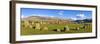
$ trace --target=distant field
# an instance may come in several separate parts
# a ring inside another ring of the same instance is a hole
[[[45,34],[62,34],[67,33],[65,34],[72,33],[85,33],[92,32],[92,24],[90,23],[86,23],[91,25],[87,27],[89,28],[76,30],[73,28],[79,27],[84,25],[82,24],[54,24],[42,25],[43,26],[47,26],[48,28],[48,30],[42,30],[44,29],[39,30],[30,28],[29,27],[25,27],[21,26],[21,35],[32,35]],[[54,29],[58,29],[63,30],[64,26],[68,26],[70,30],[69,31],[61,32],[51,31]],[[22,24],[23,24],[23,23],[22,22]]]

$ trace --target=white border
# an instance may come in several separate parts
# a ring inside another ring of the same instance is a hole
[[[16,4],[16,29],[15,27],[16,31],[16,41],[20,41],[31,40],[37,40],[46,39],[50,39],[63,38],[69,38],[82,37],[89,37],[96,36],[95,33],[96,26],[95,28],[96,24],[95,23],[95,17],[96,11],[95,13],[95,8],[82,7],[78,7],[64,6],[60,6],[46,5],[32,4],[24,4],[18,3],[20,4]],[[69,34],[58,34],[44,35],[36,35],[22,36],[20,34],[20,8],[41,8],[39,7],[46,9],[44,8],[49,9],[59,9],[70,10],[90,10],[94,13],[92,13],[92,19],[93,17],[92,22],[93,20],[92,25],[92,29],[93,29],[92,33],[83,33]],[[77,9],[77,8],[78,8],[79,9]]]

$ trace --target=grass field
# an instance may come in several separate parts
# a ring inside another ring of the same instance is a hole
[[[89,28],[84,29],[84,28],[77,30],[73,29],[77,27],[83,26],[83,24],[54,24],[42,25],[43,26],[47,26],[48,28],[48,30],[45,30],[41,29],[41,30],[29,28],[30,27],[23,27],[22,25],[21,30],[21,35],[32,35],[45,34],[62,34],[67,33],[65,34],[72,33],[85,33],[92,32],[92,24],[90,23],[86,23],[91,25],[87,27]],[[68,26],[70,30],[68,31],[63,32],[51,31],[54,29],[58,29],[63,30],[63,27],[67,25]]]

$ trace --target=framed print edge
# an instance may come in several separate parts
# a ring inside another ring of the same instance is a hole
[[[52,3],[48,3],[44,2],[46,3],[40,2],[33,2],[19,1],[10,1],[10,43],[19,43],[32,42],[38,42],[49,41],[53,41],[66,40],[73,40],[80,39],[84,39],[97,38],[97,11],[97,6],[93,5],[82,5],[68,4],[64,4]],[[41,4],[46,5],[44,4],[49,5],[53,5],[64,6],[68,6],[81,7],[90,7],[95,8],[95,13],[96,11],[95,15],[96,13],[95,20],[95,26],[96,30],[95,34],[96,36],[92,37],[80,37],[76,38],[78,37],[74,38],[68,38],[54,39],[50,39],[36,40],[32,40],[20,41],[16,41],[16,3],[21,3],[25,4],[23,3],[30,4]]]
[[[16,43],[16,39],[15,28],[15,3],[11,1],[9,2],[10,4],[10,43]]]

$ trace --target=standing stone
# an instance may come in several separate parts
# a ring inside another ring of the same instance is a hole
[[[34,25],[35,24],[33,20],[32,25]]]
[[[29,24],[29,28],[32,28],[34,26],[30,25]]]
[[[27,21],[24,22],[25,27],[28,27],[29,26],[29,22]]]
[[[40,23],[41,24],[43,24],[42,20]]]
[[[40,31],[40,24],[38,23],[36,23],[36,28],[34,29],[39,29]]]
[[[69,27],[67,26],[65,26],[64,29],[65,31],[69,31]]]
[[[78,28],[77,26],[77,30],[80,30],[79,26]]]
[[[43,24],[46,24],[46,22],[43,22]]]
[[[57,32],[61,32],[61,30],[59,29],[57,29]]]
[[[44,27],[43,30],[48,30],[48,27]]]

